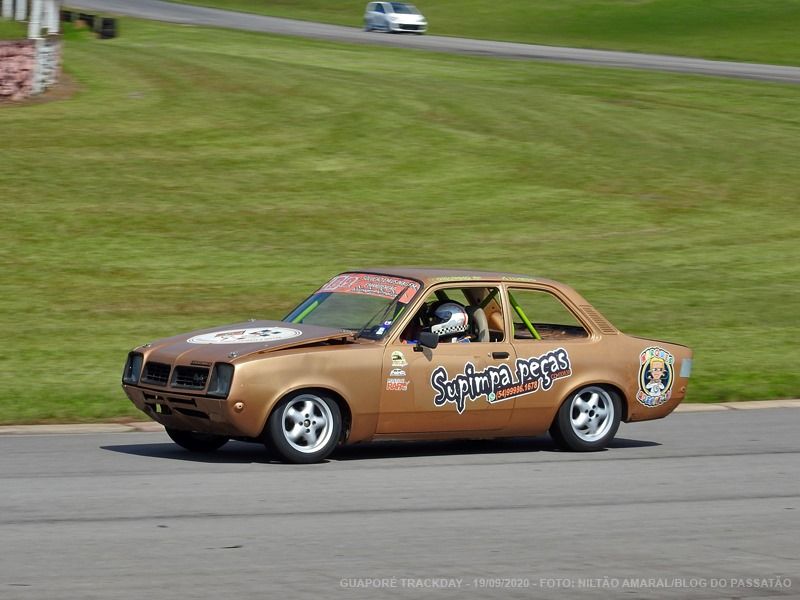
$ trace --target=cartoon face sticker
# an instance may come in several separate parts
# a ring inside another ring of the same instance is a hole
[[[640,354],[639,383],[639,390],[637,394],[637,400],[644,405],[650,407],[659,406],[670,400],[674,376],[674,358],[672,354],[660,347],[651,347],[646,349]]]

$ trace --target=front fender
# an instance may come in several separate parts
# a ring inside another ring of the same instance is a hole
[[[346,403],[352,417],[349,441],[366,440],[374,434],[377,422],[382,354],[382,347],[377,345],[350,344],[341,346],[322,346],[297,349],[251,357],[236,366],[233,385],[227,401],[228,417],[242,436],[255,438],[260,436],[274,407],[284,396],[306,389],[327,390]],[[237,411],[237,403],[244,406]]]

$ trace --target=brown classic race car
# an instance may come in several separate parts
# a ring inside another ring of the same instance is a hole
[[[187,450],[209,452],[234,439],[264,443],[286,461],[309,464],[324,459],[340,444],[385,439],[463,439],[539,435],[548,431],[560,447],[577,452],[606,448],[621,423],[654,419],[668,415],[684,399],[692,362],[692,351],[685,346],[624,335],[573,289],[555,281],[499,272],[393,268],[346,272],[332,278],[280,321],[251,321],[183,334],[146,344],[129,352],[122,379],[124,391],[137,407],[164,426],[170,438]]]

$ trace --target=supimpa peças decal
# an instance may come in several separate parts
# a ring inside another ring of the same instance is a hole
[[[474,401],[483,396],[492,404],[535,392],[540,389],[549,390],[556,380],[568,377],[573,373],[568,352],[563,348],[558,348],[539,356],[527,358],[517,358],[514,370],[507,364],[489,366],[481,371],[476,371],[473,363],[467,362],[463,371],[450,379],[445,367],[439,366],[431,374],[430,385],[436,392],[434,399],[435,406],[440,407],[450,403],[455,404],[458,413],[463,414],[467,400]]]

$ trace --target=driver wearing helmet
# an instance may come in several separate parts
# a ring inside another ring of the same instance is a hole
[[[470,342],[471,340],[468,334],[470,326],[468,313],[462,305],[454,301],[446,301],[434,306],[430,314],[428,330],[439,335],[440,341],[453,343],[464,342]]]

